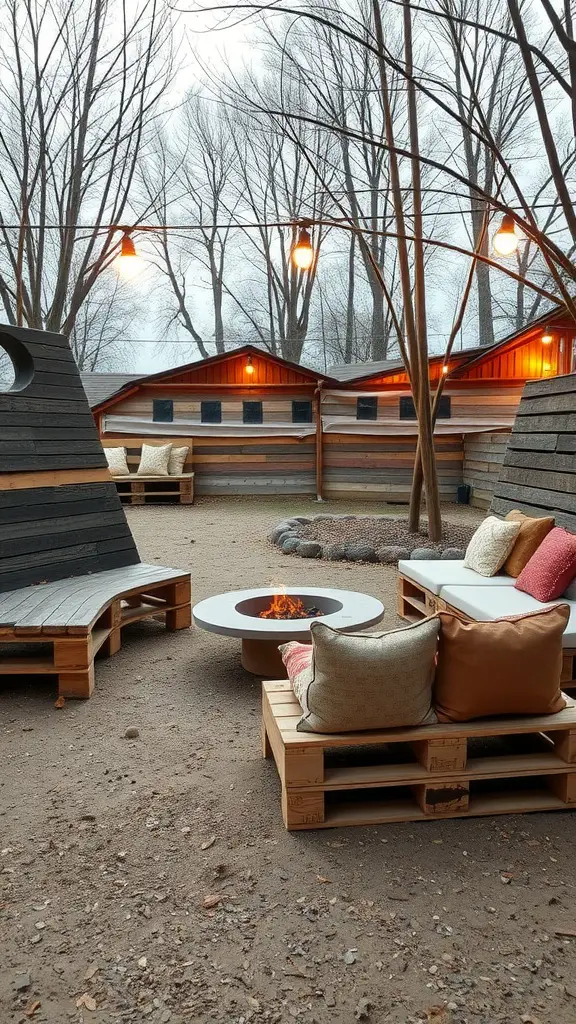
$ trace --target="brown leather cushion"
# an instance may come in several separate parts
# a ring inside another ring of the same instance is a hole
[[[486,622],[466,622],[450,612],[439,612],[441,623],[437,669],[432,697],[439,721],[466,721],[477,718],[506,715],[554,714],[566,705],[560,690],[562,660],[562,635],[569,619],[569,605],[561,604],[531,614]]]
[[[512,549],[503,567],[504,571],[512,577],[518,577],[530,559],[546,536],[555,525],[555,517],[530,518],[518,510],[513,510],[506,515],[505,520],[521,522],[520,531]]]

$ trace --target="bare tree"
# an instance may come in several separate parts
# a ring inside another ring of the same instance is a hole
[[[96,282],[77,313],[69,339],[79,369],[86,371],[102,370],[109,371],[128,366],[135,352],[130,341],[136,322],[143,317],[143,310],[133,291],[113,275],[102,275]]]
[[[131,202],[137,159],[152,135],[173,70],[170,13],[161,0],[66,0],[0,0],[2,74],[0,80],[0,295],[7,321],[70,334],[84,302],[117,253],[119,238],[110,227],[146,218],[145,208],[136,216]]]

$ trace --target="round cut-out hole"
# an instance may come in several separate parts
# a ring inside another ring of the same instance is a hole
[[[0,341],[0,392],[7,392],[13,389],[16,381],[16,370],[13,362],[9,354]]]

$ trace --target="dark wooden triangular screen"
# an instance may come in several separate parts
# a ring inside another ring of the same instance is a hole
[[[576,533],[576,373],[544,380],[529,382],[524,389],[492,502],[492,512],[502,515],[515,508],[535,517],[553,513],[557,524]]]
[[[16,378],[10,391],[0,392],[0,592],[35,584],[137,563],[139,556],[114,484],[109,474],[103,450],[73,356],[65,336],[2,325],[0,329],[0,350],[5,349],[14,366]]]

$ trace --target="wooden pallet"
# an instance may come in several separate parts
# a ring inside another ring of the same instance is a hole
[[[194,498],[194,473],[187,473],[182,475],[156,476],[133,475],[113,478],[119,495],[123,504],[138,505],[152,503],[160,497],[172,497],[176,503],[185,504],[193,504]]]
[[[400,617],[412,623],[419,621],[442,610],[450,611],[467,621],[473,621],[470,617],[460,610],[454,607],[413,580],[400,574],[398,578],[397,595],[398,601],[397,610]],[[576,649],[564,648],[563,653],[563,664],[561,678],[561,684],[564,690],[576,696]]]
[[[292,830],[498,814],[567,809],[576,803],[576,701],[568,698],[568,706],[556,715],[498,719],[349,734],[327,735],[296,732],[301,708],[287,680],[263,683],[262,745],[264,757],[274,757],[282,785],[282,815],[287,829]]]
[[[129,623],[152,617],[163,617],[169,631],[187,628],[191,623],[191,586],[189,574],[142,564],[0,594],[0,675],[54,674],[58,676],[58,694],[67,698],[87,699],[94,689],[94,658],[99,651],[110,657],[121,648],[121,630]]]

